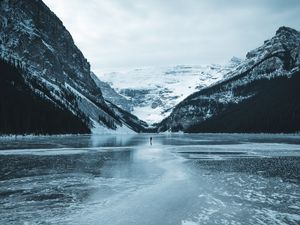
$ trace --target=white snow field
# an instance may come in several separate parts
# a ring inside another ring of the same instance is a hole
[[[97,74],[100,80],[106,82],[120,94],[132,102],[133,109],[132,113],[141,119],[151,124],[159,122],[170,114],[172,108],[188,96],[193,93],[218,81],[222,80],[228,72],[229,72],[241,62],[238,58],[233,58],[228,64],[222,65],[213,64],[211,65],[183,65],[171,66],[149,67],[144,67],[136,69],[125,69],[118,71],[103,70],[103,73]]]

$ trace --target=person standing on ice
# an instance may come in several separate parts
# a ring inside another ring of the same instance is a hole
[[[150,144],[152,147],[152,137],[150,137]]]

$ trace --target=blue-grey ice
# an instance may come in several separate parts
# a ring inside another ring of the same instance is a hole
[[[149,142],[149,135],[61,136],[53,137],[7,138],[1,139],[0,152],[0,224],[53,224],[64,225],[73,224],[84,225],[88,224],[95,225],[139,225],[143,224],[152,225],[245,224],[300,224],[300,137],[296,135],[268,135],[264,134],[250,135],[200,134],[196,135],[180,134],[164,135],[153,135],[153,146]]]

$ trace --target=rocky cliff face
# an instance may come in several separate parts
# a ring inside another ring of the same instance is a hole
[[[96,84],[101,90],[104,99],[127,111],[128,112],[132,112],[133,110],[133,105],[132,101],[131,101],[117,92],[117,91],[110,86],[109,83],[99,80],[99,79],[93,72],[91,75]]]
[[[101,92],[96,87],[90,76],[90,66],[88,62],[84,57],[80,50],[76,47],[70,34],[65,28],[62,23],[49,9],[41,0],[18,1],[8,0],[3,0],[0,7],[1,13],[0,19],[1,31],[1,54],[4,58],[9,57],[20,60],[29,71],[34,75],[42,76],[50,80],[54,80],[60,83],[67,82],[73,86],[79,86],[99,96],[101,101]]]
[[[69,110],[65,105],[54,99],[49,100],[40,95],[37,95],[26,82],[23,76],[21,69],[10,63],[0,59],[0,69],[1,73],[0,78],[0,135],[7,134],[53,134],[88,133],[90,132],[88,118],[79,112],[76,115]],[[36,87],[37,83],[32,82],[31,85],[41,90],[40,86]]]
[[[58,101],[66,107],[71,112],[75,115],[83,114],[89,118],[88,126],[92,128],[95,124],[113,129],[122,126],[124,124],[114,110],[106,104],[100,89],[91,76],[90,66],[87,60],[76,46],[70,34],[56,15],[40,0],[0,0],[0,57],[5,60],[21,67],[24,78],[34,93],[50,101],[54,104]],[[33,85],[34,82],[39,85]]]
[[[288,77],[299,76],[297,72],[300,66],[300,33],[293,29],[285,27],[280,27],[273,38],[264,42],[262,46],[248,53],[245,60],[236,68],[227,74],[226,78],[207,88],[205,88],[189,96],[175,107],[170,116],[161,122],[158,127],[158,131],[181,131],[221,132],[223,130],[218,129],[218,124],[214,122],[213,129],[206,122],[211,121],[223,114],[230,114],[230,110],[239,110],[239,113],[234,115],[241,117],[248,114],[243,110],[251,110],[251,107],[243,107],[239,108],[241,105],[254,99],[259,100],[259,96],[268,85],[276,84],[279,89],[278,78],[283,77]],[[226,130],[226,132],[253,132],[246,127],[236,130],[233,128],[230,130]],[[268,132],[268,129],[259,130],[259,125],[255,132]],[[201,125],[205,123],[206,129],[201,129]],[[298,97],[294,91],[292,96]],[[275,132],[281,132],[279,127]],[[268,112],[272,114],[272,109]],[[276,82],[270,82],[276,79]],[[252,107],[261,107],[258,105]],[[236,121],[240,119],[237,116]],[[219,122],[222,119],[218,118]]]

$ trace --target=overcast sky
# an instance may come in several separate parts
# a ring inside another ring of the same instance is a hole
[[[114,68],[136,68],[142,66],[155,66],[185,64],[225,63],[233,56],[244,57],[248,51],[261,45],[263,41],[273,36],[278,27],[284,25],[300,30],[300,0],[175,0],[43,0],[58,16],[72,35],[76,43],[90,62],[94,71],[100,74],[103,69]]]

